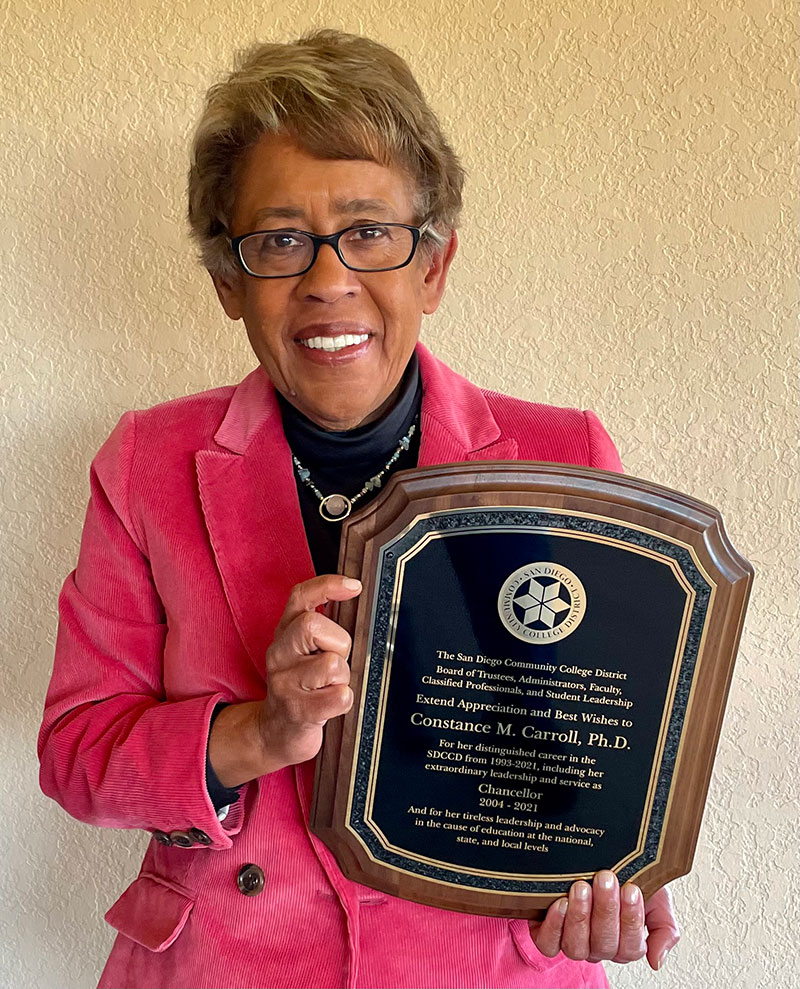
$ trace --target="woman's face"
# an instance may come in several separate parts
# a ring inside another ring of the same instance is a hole
[[[346,430],[376,419],[390,406],[419,334],[422,313],[434,313],[442,297],[448,269],[457,245],[454,234],[448,245],[432,257],[420,249],[405,268],[380,272],[358,272],[347,269],[329,246],[323,245],[312,268],[301,276],[262,280],[239,271],[235,277],[213,277],[222,304],[231,319],[243,318],[252,347],[278,391],[301,412],[327,430]],[[323,160],[312,156],[284,136],[266,135],[250,152],[239,171],[232,224],[233,237],[259,230],[291,228],[327,235],[355,224],[385,222],[415,223],[412,187],[403,171],[364,160]],[[313,349],[302,341],[318,337],[333,337],[337,347],[343,335],[367,336],[366,341],[335,350]]]

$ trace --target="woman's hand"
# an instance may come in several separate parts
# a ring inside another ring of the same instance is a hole
[[[658,970],[680,937],[673,911],[672,897],[667,887],[662,887],[645,903],[638,887],[629,883],[620,888],[616,877],[610,870],[596,873],[592,886],[582,880],[572,885],[568,896],[552,903],[544,919],[530,923],[532,937],[539,951],[547,957],[553,957],[561,950],[570,959],[597,962],[607,960],[624,963],[636,960],[646,955],[651,969]]]
[[[264,701],[230,705],[221,711],[214,723],[209,740],[209,760],[222,785],[234,787],[257,777],[313,758],[321,748],[323,727],[328,720],[348,712],[353,702],[353,693],[349,686],[350,670],[347,661],[351,646],[350,636],[344,629],[315,609],[332,601],[349,600],[361,592],[361,582],[339,575],[322,575],[294,586],[265,658],[269,692]]]

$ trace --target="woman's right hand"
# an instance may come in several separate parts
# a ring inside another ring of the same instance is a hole
[[[349,687],[350,671],[347,661],[351,646],[350,636],[344,629],[316,609],[330,602],[352,599],[361,591],[361,582],[338,575],[322,575],[294,586],[266,656],[268,692],[264,701],[228,705],[215,719],[209,740],[209,760],[222,785],[233,787],[286,766],[303,762],[314,757],[321,747],[323,726],[329,720],[350,711],[354,695]]]

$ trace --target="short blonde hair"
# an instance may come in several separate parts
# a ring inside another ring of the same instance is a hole
[[[239,54],[233,73],[207,92],[205,107],[194,136],[188,182],[188,216],[193,238],[199,244],[201,260],[212,274],[236,270],[228,242],[238,166],[249,149],[265,134],[285,132],[309,153],[324,159],[365,159],[406,170],[416,190],[416,221],[433,220],[424,242],[429,249],[443,245],[459,221],[465,173],[405,61],[388,47],[361,36],[325,29],[309,33],[293,42],[260,44]]]

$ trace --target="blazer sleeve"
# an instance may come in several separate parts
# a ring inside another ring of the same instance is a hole
[[[624,471],[618,452],[612,440],[595,413],[587,410],[583,412],[586,425],[589,450],[589,466],[610,471],[619,472]]]
[[[222,827],[205,784],[206,749],[211,717],[217,703],[226,699],[219,692],[175,701],[166,700],[162,676],[162,660],[168,622],[151,573],[145,543],[130,512],[128,490],[135,445],[135,415],[127,412],[92,462],[90,496],[77,568],[68,576],[59,597],[59,621],[54,666],[39,737],[40,783],[43,791],[77,819],[100,826],[145,829],[169,833],[196,828],[210,838],[197,847],[230,848],[232,835],[241,829],[243,799],[232,807]]]

